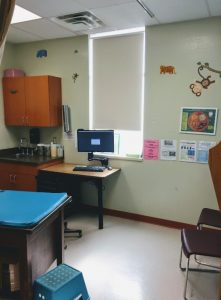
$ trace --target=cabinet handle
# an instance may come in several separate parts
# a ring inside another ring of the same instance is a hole
[[[16,175],[10,174],[9,176],[9,180],[11,183],[15,183],[16,179]]]
[[[28,120],[29,122],[29,117],[27,115],[26,117],[26,125],[30,124],[29,123]]]
[[[13,89],[11,90],[10,91],[11,94],[16,94],[18,91],[14,89]]]
[[[9,177],[9,181],[11,182],[15,182],[16,178],[16,175],[10,174]]]

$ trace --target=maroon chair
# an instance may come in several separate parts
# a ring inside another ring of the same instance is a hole
[[[203,226],[207,226],[219,228],[221,229],[221,212],[218,210],[216,210],[208,208],[203,208],[203,210],[202,210],[199,218],[197,224],[197,229],[203,229]]]
[[[180,258],[179,266],[182,271],[186,271],[184,290],[183,295],[184,299],[187,299],[186,295],[187,293],[188,271],[220,272],[219,271],[208,269],[199,269],[201,268],[190,269],[189,266],[190,259],[193,254],[195,258],[198,255],[209,257],[221,258],[221,231],[217,230],[206,230],[188,229],[186,228],[181,230],[181,245],[182,243]],[[212,267],[216,269],[220,270],[220,267],[213,265],[207,264],[198,260],[196,260],[197,263],[206,266]],[[187,257],[186,267],[182,267],[182,252]]]

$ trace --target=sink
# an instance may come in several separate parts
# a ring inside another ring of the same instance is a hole
[[[26,155],[22,153],[16,153],[13,155],[17,158],[22,158],[29,157],[29,155]]]

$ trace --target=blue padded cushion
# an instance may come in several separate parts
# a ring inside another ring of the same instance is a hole
[[[57,193],[35,192],[22,191],[0,190],[0,225],[17,227],[26,228],[30,228],[35,225],[54,210],[61,204],[64,202],[67,197],[67,193]]]

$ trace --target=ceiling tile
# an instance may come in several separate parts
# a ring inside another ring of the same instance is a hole
[[[16,0],[16,4],[26,9],[30,10],[30,11],[39,15],[42,17],[52,17],[64,14],[78,12],[84,9],[80,4],[75,1],[71,0],[59,1],[61,0]]]
[[[110,27],[114,27],[118,29],[124,28],[135,27],[139,27],[141,26],[157,24],[157,21],[153,18],[150,17],[141,7],[141,6],[136,3],[128,3],[127,5],[125,4],[109,7],[108,10],[104,8],[102,8],[94,9],[93,12],[98,18],[102,20],[105,25]]]
[[[119,5],[127,3],[132,3],[137,1],[135,0],[76,0],[76,2],[87,9],[92,9],[106,7],[106,8],[109,7],[117,5]]]
[[[31,42],[40,40],[43,39],[38,36],[36,36],[32,33],[26,32],[22,30],[20,30],[12,26],[11,26],[8,32],[7,37],[7,42],[16,43],[18,43]]]
[[[209,12],[205,0],[169,0],[165,1],[159,0],[143,0],[143,1],[148,7],[155,15],[155,16],[159,21],[161,23],[169,23],[189,20],[209,17]]]
[[[66,37],[75,36],[75,34],[71,31],[60,26],[46,19],[37,19],[39,20],[34,20],[30,22],[28,22],[18,23],[15,27],[26,32],[32,33],[37,36],[41,37],[43,39],[49,39],[62,37]]]

